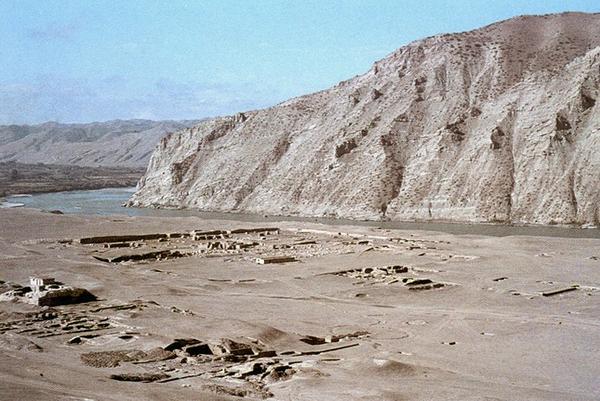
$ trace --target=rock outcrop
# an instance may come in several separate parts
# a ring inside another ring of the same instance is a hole
[[[549,224],[597,224],[600,220],[600,95],[600,14],[567,13],[558,15],[518,17],[469,32],[440,35],[413,42],[375,63],[367,73],[340,83],[331,89],[289,100],[274,107],[230,117],[214,118],[161,139],[129,205],[194,208],[212,211],[238,211],[273,214],[341,217],[358,219],[445,220],[480,222],[515,222]]]

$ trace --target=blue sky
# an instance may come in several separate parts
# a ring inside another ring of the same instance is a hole
[[[121,1],[65,0],[0,0],[0,124],[19,123],[37,123],[50,120],[65,122],[86,122],[121,118],[192,119],[269,106],[291,97],[326,88],[342,80],[364,72],[378,59],[413,40],[439,33],[469,30],[520,14],[538,14],[567,11],[600,12],[599,0],[481,1],[454,0],[418,1],[326,1],[301,0],[295,1],[253,0],[241,1],[125,0]]]

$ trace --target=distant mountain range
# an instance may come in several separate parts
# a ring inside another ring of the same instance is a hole
[[[0,162],[14,161],[22,163],[37,163],[86,166],[123,167],[145,167],[154,148],[164,135],[195,125],[199,122],[194,120],[178,121],[154,121],[138,119],[134,120],[118,120],[80,124],[66,124],[51,122],[35,125],[0,125]]]

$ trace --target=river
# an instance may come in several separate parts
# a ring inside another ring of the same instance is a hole
[[[402,229],[436,231],[454,234],[469,234],[495,236],[521,235],[580,238],[600,238],[600,228],[587,229],[551,226],[519,226],[488,224],[475,224],[432,222],[399,222],[357,221],[341,219],[319,218],[308,218],[225,213],[204,212],[193,210],[181,210],[134,208],[126,208],[121,206],[131,195],[136,188],[106,188],[97,190],[87,190],[27,195],[7,196],[1,207],[8,207],[18,205],[25,207],[46,210],[59,210],[67,214],[86,214],[111,215],[179,217],[186,216],[196,216],[208,219],[235,220],[254,222],[295,221],[307,221],[333,225],[355,225],[372,226],[393,229]]]

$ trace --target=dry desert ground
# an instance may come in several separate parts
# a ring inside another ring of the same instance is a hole
[[[0,400],[221,400],[260,399],[287,400],[600,400],[600,239],[459,235],[358,226],[336,226],[294,221],[258,223],[181,218],[57,215],[24,209],[0,209],[0,271],[5,301],[0,303]],[[37,277],[51,289],[51,277],[69,287],[86,289],[97,298],[93,301],[62,305],[35,305],[27,294],[31,277]]]

